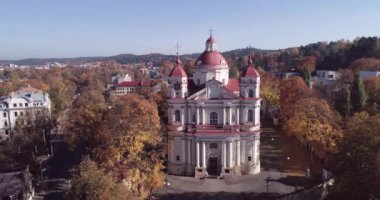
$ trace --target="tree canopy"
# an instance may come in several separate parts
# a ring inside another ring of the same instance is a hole
[[[339,153],[336,156],[336,167],[334,170],[335,180],[332,192],[332,198],[337,199],[376,199],[380,198],[380,134],[379,130],[380,124],[380,114],[370,117],[365,111],[354,115],[347,123],[347,130],[344,138],[338,146]]]

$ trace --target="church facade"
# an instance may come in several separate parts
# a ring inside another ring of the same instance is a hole
[[[168,112],[168,173],[175,175],[200,176],[217,176],[234,175],[255,174],[260,172],[260,105],[261,99],[259,94],[260,78],[259,74],[254,67],[250,56],[248,60],[248,66],[239,79],[229,79],[229,66],[225,59],[217,50],[217,42],[211,34],[206,43],[205,50],[196,61],[192,77],[188,77],[183,68],[182,63],[177,54],[176,65],[171,72],[168,80],[169,86],[168,103],[169,107]]]

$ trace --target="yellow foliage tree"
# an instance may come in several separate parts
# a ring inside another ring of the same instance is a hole
[[[163,174],[161,170],[163,167],[162,159],[163,155],[161,150],[160,121],[157,110],[156,104],[138,95],[128,95],[119,98],[115,105],[106,112],[102,125],[97,136],[102,143],[95,151],[96,156],[107,171],[119,180],[123,180],[132,191],[139,193],[143,190],[148,190],[159,187],[163,184]]]
[[[297,102],[297,103],[294,107],[294,111],[292,116],[285,122],[283,127],[287,132],[288,134],[293,135],[302,143],[306,145],[309,143],[313,145],[314,151],[319,157],[324,157],[326,153],[332,153],[336,151],[336,145],[338,141],[342,138],[343,134],[341,127],[342,120],[338,113],[332,109],[328,103],[324,100],[316,98],[305,98]]]

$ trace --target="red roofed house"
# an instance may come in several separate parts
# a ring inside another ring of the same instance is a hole
[[[169,119],[168,124],[168,153],[168,172],[175,175],[204,176],[212,175],[216,176],[254,174],[260,173],[260,159],[259,155],[260,135],[260,105],[261,99],[259,95],[260,76],[249,59],[247,68],[239,79],[229,79],[229,67],[225,59],[216,49],[216,40],[211,36],[206,42],[206,49],[199,57],[195,64],[193,77],[188,77],[182,66],[180,59],[177,54],[176,65],[171,72],[168,81],[169,85],[168,102],[169,107],[168,112]]]

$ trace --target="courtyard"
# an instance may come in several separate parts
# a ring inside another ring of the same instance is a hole
[[[305,148],[295,138],[289,137],[279,129],[273,126],[269,123],[265,123],[262,129],[261,138],[260,152],[261,172],[256,175],[232,176],[209,178],[200,179],[192,177],[168,175],[163,188],[153,191],[152,196],[161,199],[273,199],[281,195],[293,192],[297,190],[310,187],[319,183],[321,179],[321,175],[322,168],[318,160],[315,160]],[[306,178],[305,176],[307,169],[312,169],[312,178]]]

